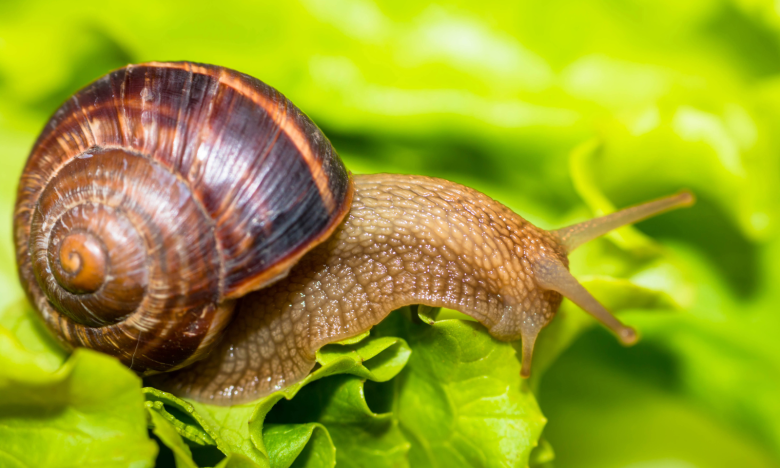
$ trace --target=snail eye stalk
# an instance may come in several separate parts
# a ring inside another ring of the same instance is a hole
[[[695,197],[691,192],[680,192],[680,193],[627,208],[604,216],[552,231],[558,238],[562,246],[570,253],[582,244],[599,237],[617,228],[634,223],[670,210],[694,205]]]

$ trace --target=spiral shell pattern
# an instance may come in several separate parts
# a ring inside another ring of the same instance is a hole
[[[179,368],[206,355],[228,322],[236,299],[279,278],[305,253],[330,234],[348,211],[352,189],[351,178],[330,144],[314,124],[278,92],[255,79],[224,68],[186,63],[148,63],[114,71],[77,93],[54,114],[31,151],[19,188],[15,216],[15,233],[20,277],[28,295],[45,321],[67,346],[87,346],[116,356],[138,373],[149,374]]]

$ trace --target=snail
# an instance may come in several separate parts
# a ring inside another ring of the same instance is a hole
[[[351,175],[319,128],[278,91],[252,77],[221,67],[185,62],[154,62],[117,69],[77,92],[55,112],[34,145],[20,180],[14,216],[14,233],[20,281],[40,317],[66,348],[89,347],[112,355],[142,376],[155,375],[155,385],[184,397],[226,406],[252,400],[300,381],[314,368],[316,351],[326,344],[364,333],[395,309],[412,303],[456,309],[478,320],[494,338],[506,341],[522,339],[522,376],[529,376],[535,337],[552,319],[565,296],[610,328],[625,345],[635,342],[637,334],[614,317],[569,274],[567,254],[581,244],[615,228],[694,201],[687,191],[555,231],[541,230],[481,192],[449,181],[416,175]]]

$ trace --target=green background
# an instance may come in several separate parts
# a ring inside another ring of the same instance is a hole
[[[417,1],[309,0],[286,2],[76,2],[0,1],[0,310],[17,307],[21,298],[11,240],[11,222],[17,179],[36,135],[52,112],[74,91],[115,67],[150,60],[189,60],[227,66],[260,78],[285,94],[323,129],[353,172],[399,172],[443,177],[474,187],[499,200],[540,227],[553,228],[688,187],[698,196],[697,206],[662,216],[581,248],[572,257],[572,271],[644,337],[636,347],[624,348],[575,308],[565,306],[557,328],[547,330],[532,387],[547,422],[543,436],[554,449],[556,467],[780,467],[780,322],[778,286],[780,282],[780,187],[780,7],[770,0],[636,0],[466,1],[430,4]],[[659,293],[644,303],[631,284]]]

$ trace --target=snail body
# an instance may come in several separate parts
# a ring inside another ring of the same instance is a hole
[[[567,255],[576,246],[611,229],[693,201],[686,192],[557,231],[538,229],[499,203],[470,188],[441,179],[385,174],[351,176],[322,132],[280,93],[254,78],[224,68],[183,62],[141,64],[114,71],[77,93],[56,112],[34,146],[19,185],[15,215],[15,238],[21,283],[46,324],[67,347],[86,346],[114,355],[139,374],[154,376],[160,386],[183,396],[225,405],[252,400],[299,381],[312,369],[317,348],[365,332],[396,308],[412,304],[448,307],[473,316],[498,340],[523,340],[523,375],[529,374],[535,336],[553,317],[565,295],[611,328],[625,344],[634,342],[637,335],[614,318],[569,274]]]

